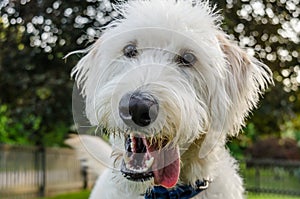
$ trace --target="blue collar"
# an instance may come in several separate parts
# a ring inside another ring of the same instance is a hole
[[[196,182],[196,186],[188,185],[176,185],[174,188],[170,189],[160,186],[155,186],[145,194],[145,199],[189,199],[197,195],[208,188],[210,181],[208,180],[202,180],[204,181],[197,180]]]

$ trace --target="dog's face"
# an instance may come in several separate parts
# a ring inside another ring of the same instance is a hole
[[[124,18],[114,22],[106,29],[101,37],[89,50],[88,54],[78,63],[73,72],[86,100],[86,113],[91,124],[104,128],[120,137],[124,143],[118,147],[123,147],[124,153],[121,170],[126,178],[137,181],[144,181],[154,177],[154,183],[168,187],[172,187],[177,183],[180,172],[180,157],[184,150],[197,140],[203,139],[201,150],[196,156],[206,156],[213,147],[224,142],[226,135],[234,135],[238,133],[245,117],[258,101],[259,95],[271,81],[271,73],[267,67],[255,59],[250,57],[238,47],[230,42],[219,28],[217,24],[219,19],[217,15],[213,14],[207,3],[189,0],[154,0],[148,1],[138,0],[119,6],[119,10]]]

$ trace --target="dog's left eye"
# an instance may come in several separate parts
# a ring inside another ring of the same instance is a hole
[[[136,46],[133,44],[128,44],[128,45],[124,47],[123,52],[124,55],[129,58],[133,58],[137,56],[138,54],[138,52]]]
[[[182,66],[193,66],[197,60],[196,56],[193,53],[187,52],[183,54],[182,55],[177,57],[177,62]]]

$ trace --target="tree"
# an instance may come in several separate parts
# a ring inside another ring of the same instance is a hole
[[[63,57],[68,53],[77,49],[82,49],[86,47],[87,41],[92,41],[100,31],[89,28],[92,27],[99,27],[108,23],[115,12],[112,12],[111,4],[107,1],[78,1],[66,2],[49,0],[31,1],[22,1],[4,1],[0,3],[0,11],[1,16],[0,21],[0,70],[1,74],[0,79],[0,103],[8,105],[10,119],[8,125],[13,129],[21,124],[19,137],[23,136],[29,144],[45,145],[52,143],[48,139],[53,134],[66,134],[67,130],[66,126],[70,126],[73,123],[71,111],[72,98],[71,100],[73,82],[70,79],[70,72],[79,57],[73,56],[64,61]],[[64,127],[62,132],[58,131],[57,126]],[[16,136],[11,135],[12,142],[16,140]],[[37,121],[39,121],[38,129],[35,127]],[[30,117],[31,121],[27,122]]]

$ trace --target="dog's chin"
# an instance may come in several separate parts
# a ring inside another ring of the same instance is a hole
[[[169,145],[167,140],[161,140],[153,138],[147,138],[142,134],[135,134],[131,133],[125,137],[125,151],[122,162],[121,167],[121,171],[124,177],[130,180],[135,181],[142,182],[154,179],[154,184],[163,186],[167,188],[174,187],[177,183],[179,178],[180,168],[180,158],[178,146]]]

